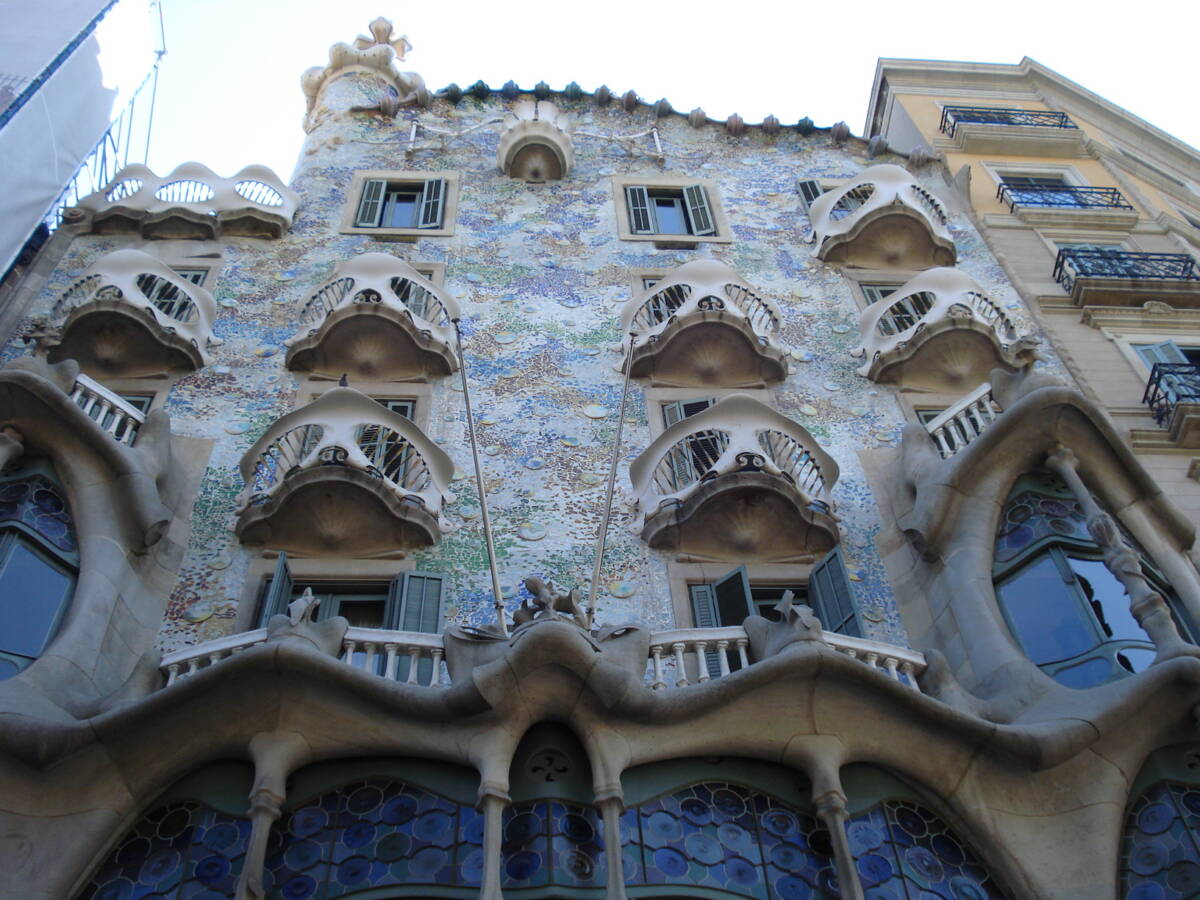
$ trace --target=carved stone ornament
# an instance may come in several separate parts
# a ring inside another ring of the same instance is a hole
[[[339,654],[349,623],[346,618],[338,616],[319,622],[313,621],[320,599],[313,596],[311,586],[289,604],[287,614],[273,615],[268,623],[266,643],[286,643],[291,645],[313,648],[327,655],[335,656]]]
[[[497,165],[503,172],[511,177],[533,183],[560,180],[571,170],[574,160],[570,119],[549,101],[526,100],[515,103],[511,115],[505,118],[497,150]]]
[[[523,600],[521,605],[513,614],[514,625],[518,628],[535,620],[548,618],[555,619],[559,618],[559,613],[564,613],[577,625],[586,630],[588,626],[587,617],[580,605],[581,593],[577,587],[567,592],[555,592],[553,582],[544,582],[538,576],[529,576],[524,581],[525,586],[532,596],[531,599]]]
[[[823,642],[823,630],[820,622],[809,605],[793,605],[794,593],[786,590],[774,610],[781,615],[779,621],[772,621],[760,616],[750,616],[743,623],[749,640],[752,657],[757,662],[778,654],[786,647],[799,642]]]

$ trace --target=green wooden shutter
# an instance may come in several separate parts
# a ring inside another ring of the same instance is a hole
[[[446,190],[446,181],[439,178],[426,181],[422,192],[418,227],[424,229],[434,229],[441,228],[443,224],[444,205]]]
[[[264,598],[260,608],[259,627],[265,627],[273,615],[286,613],[288,605],[291,601],[293,592],[293,581],[287,561],[287,553],[281,551],[271,580],[267,586]]]
[[[844,564],[839,547],[835,548],[814,566],[810,574],[808,588],[809,603],[820,620],[825,630],[860,638],[862,633],[857,614],[853,588]]]
[[[360,202],[355,219],[355,227],[379,227],[383,209],[383,201],[387,186],[387,182],[380,179],[369,179],[364,182]]]
[[[702,185],[695,185],[684,188],[685,209],[691,230],[692,235],[714,235],[716,230],[706,191]]]
[[[810,209],[813,202],[824,193],[819,181],[813,180],[802,180],[797,183],[797,189],[800,195],[803,207],[807,213]]]
[[[628,186],[625,188],[629,217],[630,230],[634,234],[655,234],[655,227],[647,188],[640,186]]]
[[[440,631],[442,619],[441,599],[444,575],[422,572],[410,572],[405,574],[402,600],[399,618],[399,630],[436,634]]]
[[[730,572],[714,582],[712,587],[720,626],[740,626],[747,617],[756,613],[752,601],[746,568],[742,566]]]
[[[664,428],[669,428],[684,418],[683,407],[683,402],[676,401],[662,404],[662,412]]]

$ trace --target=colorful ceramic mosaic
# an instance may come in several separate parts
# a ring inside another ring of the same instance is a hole
[[[867,637],[907,644],[875,544],[881,520],[858,454],[897,446],[904,417],[893,390],[856,375],[859,312],[849,280],[813,256],[810,226],[794,187],[798,178],[842,179],[891,157],[868,160],[855,145],[836,146],[825,132],[729,135],[716,125],[693,129],[681,115],[657,119],[649,108],[600,107],[590,98],[555,100],[576,121],[575,166],[563,181],[533,185],[507,178],[496,169],[497,130],[484,124],[505,114],[512,105],[499,94],[402,111],[396,119],[341,112],[318,115],[291,183],[303,200],[291,231],[278,241],[228,237],[210,244],[176,242],[188,252],[220,250],[222,261],[207,284],[219,303],[210,366],[174,381],[165,402],[175,436],[213,442],[192,515],[190,540],[159,638],[163,651],[216,638],[254,620],[238,603],[257,603],[261,584],[244,585],[257,551],[241,546],[234,535],[235,499],[242,486],[237,467],[243,454],[274,420],[305,403],[307,382],[284,369],[284,341],[299,332],[302,306],[332,275],[334,264],[364,252],[389,252],[408,261],[445,264],[445,288],[462,305],[466,362],[502,584],[510,613],[525,595],[520,580],[536,573],[562,586],[586,583],[591,571],[621,393],[619,316],[636,270],[661,272],[693,259],[721,260],[782,308],[781,334],[792,372],[764,399],[809,430],[842,468],[834,494],[844,549]],[[491,621],[491,593],[459,380],[454,376],[434,380],[428,409],[416,415],[458,467],[448,516],[455,528],[434,547],[412,554],[417,569],[447,573],[447,619],[476,626]],[[629,463],[653,438],[642,388],[634,384],[626,413],[613,520],[600,581],[602,587],[599,623],[642,621],[657,630],[689,624],[673,620],[665,553],[650,550],[631,529]],[[396,243],[339,231],[354,173],[363,169],[458,171],[462,182],[453,235]],[[710,178],[731,226],[731,242],[680,250],[618,239],[613,175]],[[962,268],[1024,329],[1031,324],[1006,278],[965,215],[949,222]],[[108,251],[145,244],[134,237],[82,236],[70,245],[33,311],[43,315],[87,266]],[[369,76],[353,73],[327,84],[321,102],[332,111],[376,102],[377,89]],[[419,135],[447,132],[437,148],[402,150],[414,124]],[[937,195],[947,190],[932,171],[913,176]],[[29,351],[16,340],[3,351],[6,359]],[[604,137],[642,133],[629,147]],[[657,162],[650,127],[656,128],[664,159]]]

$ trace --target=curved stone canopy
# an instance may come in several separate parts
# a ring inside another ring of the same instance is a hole
[[[913,181],[912,175],[900,166],[886,164],[868,167],[846,184],[822,195],[813,202],[810,211],[818,257],[826,262],[876,269],[901,268],[923,269],[933,266],[953,266],[958,255],[947,225],[947,217],[939,201]],[[869,190],[870,194],[841,216],[837,215],[844,197],[860,197]]]
[[[513,178],[534,183],[560,180],[569,173],[574,163],[574,152],[569,118],[560,112],[554,103],[537,100],[524,100],[514,104],[511,116],[505,119],[497,150],[497,164],[501,171]]]

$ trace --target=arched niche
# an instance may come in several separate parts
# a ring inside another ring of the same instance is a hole
[[[1126,812],[1118,862],[1119,900],[1166,900],[1170,898],[1193,897],[1200,889],[1200,744],[1186,744],[1159,749],[1148,757],[1133,784]]]

